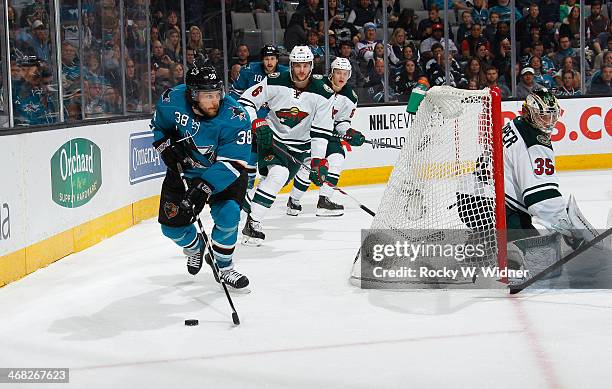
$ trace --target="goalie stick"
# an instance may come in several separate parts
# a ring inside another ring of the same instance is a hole
[[[334,189],[347,196],[356,202],[359,206],[364,211],[372,216],[375,216],[375,213],[370,209],[361,203],[356,199],[340,188],[334,186]],[[306,169],[310,171],[311,169],[310,167],[296,159],[296,158],[273,142],[273,147],[274,147],[288,157],[295,163],[299,164]]]
[[[516,294],[540,280],[544,278],[544,277],[560,267],[605,239],[612,234],[612,228],[610,228],[590,241],[583,244],[578,248],[563,258],[544,269],[540,272],[522,283],[507,285],[510,290],[510,294]]]
[[[224,280],[220,276],[220,270],[210,245],[210,241],[205,231],[199,215],[193,212],[197,223],[196,227],[198,234],[203,240],[212,261],[212,270],[213,270],[215,279],[218,279],[222,286],[232,311],[232,320],[235,325],[240,325],[240,320]],[[185,188],[185,192],[189,192],[189,187],[184,174],[183,169],[180,163],[177,163],[177,168]]]

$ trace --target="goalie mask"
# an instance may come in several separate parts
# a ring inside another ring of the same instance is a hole
[[[527,97],[522,107],[523,114],[526,120],[535,127],[546,134],[550,134],[559,118],[560,114],[560,107],[557,99],[547,88],[543,88],[531,92]]]
[[[314,57],[311,50],[308,46],[295,46],[292,50],[289,57],[290,73],[291,80],[295,82],[293,72],[293,63],[310,63],[310,70],[306,79],[312,74],[314,63]]]
[[[348,71],[347,80],[350,79],[352,72],[352,67],[350,61],[346,58],[337,57],[331,64],[330,69],[330,73],[329,78],[332,83],[333,83],[332,77],[335,69]]]

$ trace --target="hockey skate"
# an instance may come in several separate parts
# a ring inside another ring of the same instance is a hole
[[[187,269],[190,274],[195,275],[201,270],[202,264],[202,259],[205,248],[205,244],[202,244],[201,248],[195,251],[189,250],[184,247],[183,252],[187,257]]]
[[[242,244],[249,246],[260,246],[262,242],[265,238],[265,235],[262,231],[261,225],[259,221],[254,221],[249,215],[247,218],[246,223],[242,231],[243,237]]]
[[[320,196],[318,201],[317,206],[316,216],[323,217],[333,217],[342,216],[344,213],[344,206],[333,202],[327,197],[323,196]]]
[[[244,275],[233,269],[233,265],[228,266],[230,267],[220,269],[219,273],[225,284],[237,290],[241,290],[248,291],[248,289],[244,289],[250,284],[248,278]],[[216,282],[220,284],[220,281],[215,270],[210,254],[207,253],[205,256],[205,260],[207,264],[211,267]]]
[[[289,197],[287,204],[287,212],[286,210],[287,215],[292,216],[297,216],[301,213],[302,209],[302,207],[299,202],[299,201],[295,200],[291,197]]]

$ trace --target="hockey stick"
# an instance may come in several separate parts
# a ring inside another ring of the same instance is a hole
[[[402,146],[393,145],[391,144],[369,140],[365,139],[364,142],[369,144],[376,145],[386,148],[402,149]],[[348,141],[352,138],[347,136],[343,136],[339,134],[333,134],[332,136],[336,138],[338,138],[342,140]]]
[[[359,206],[364,211],[372,216],[375,216],[375,213],[370,209],[361,203],[356,199],[350,195],[340,188],[334,186],[334,189],[347,196],[356,202]],[[288,157],[292,159],[295,163],[299,164],[307,170],[311,170],[312,169],[302,162],[296,159],[296,158],[273,142],[273,147],[274,147]]]
[[[508,286],[510,290],[510,294],[516,294],[540,280],[550,273],[559,268],[563,265],[576,257],[594,246],[612,234],[612,227],[590,241],[584,244],[563,258],[544,269],[540,272],[522,283],[510,285]]]
[[[232,320],[235,325],[240,325],[240,320],[224,280],[220,276],[220,270],[212,250],[209,239],[205,231],[199,215],[192,209],[194,215],[197,223],[196,227],[199,235],[203,240],[206,247],[211,258],[213,266],[212,267],[215,279],[218,279],[222,286],[232,311]],[[184,174],[183,169],[180,163],[177,163],[177,167],[186,192],[190,190]]]

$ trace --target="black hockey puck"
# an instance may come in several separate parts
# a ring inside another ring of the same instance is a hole
[[[188,326],[197,326],[199,323],[200,322],[196,319],[189,319],[185,320],[185,325]]]

